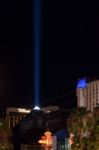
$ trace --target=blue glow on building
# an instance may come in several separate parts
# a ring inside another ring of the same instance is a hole
[[[85,77],[84,79],[79,80],[77,86],[77,88],[85,88],[87,84],[86,81]]]
[[[34,13],[33,11],[34,18],[33,22],[34,24],[33,37],[34,41],[33,39],[34,43],[33,44],[34,56],[34,105],[37,106],[35,105],[39,106],[40,104],[40,100],[39,102],[40,98],[40,57],[41,53],[40,55],[41,45],[41,0],[35,0],[33,1],[34,3],[33,2],[34,9],[33,7]]]

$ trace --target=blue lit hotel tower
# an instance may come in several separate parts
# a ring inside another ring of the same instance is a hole
[[[89,111],[93,111],[96,106],[99,105],[99,80],[94,80],[90,82],[86,82],[86,79],[82,79],[78,81],[77,90],[76,88],[77,100],[77,106],[80,107],[84,107]]]

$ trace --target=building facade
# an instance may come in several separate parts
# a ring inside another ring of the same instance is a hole
[[[12,107],[8,107],[6,110],[6,112],[4,116],[2,117],[6,119],[5,120],[9,128],[12,128],[16,126],[22,119],[26,117],[26,115],[30,113],[31,111],[31,109],[20,108]]]
[[[76,91],[77,97],[77,106],[80,107],[84,107],[89,111],[93,111],[96,106],[99,105],[99,80],[94,80],[90,82],[87,82],[86,79],[81,79],[83,80],[79,80],[78,83]]]

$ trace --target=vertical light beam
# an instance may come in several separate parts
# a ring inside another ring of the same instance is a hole
[[[34,27],[33,34],[34,36],[33,35],[34,42],[33,46],[34,52],[34,106],[39,106],[40,104],[40,58],[41,42],[41,0],[33,0],[34,2],[34,13],[33,11],[34,17],[33,16],[34,20]]]

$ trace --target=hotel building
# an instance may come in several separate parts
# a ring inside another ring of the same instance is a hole
[[[83,80],[79,80],[78,83],[76,91],[77,97],[77,106],[80,107],[84,107],[89,111],[93,111],[95,107],[99,105],[99,80],[95,80],[90,82],[87,82],[86,79],[81,79]]]
[[[22,119],[26,117],[26,115],[30,113],[32,110],[30,109],[20,108],[12,107],[8,107],[6,110],[5,120],[9,128],[12,128],[19,123]]]

